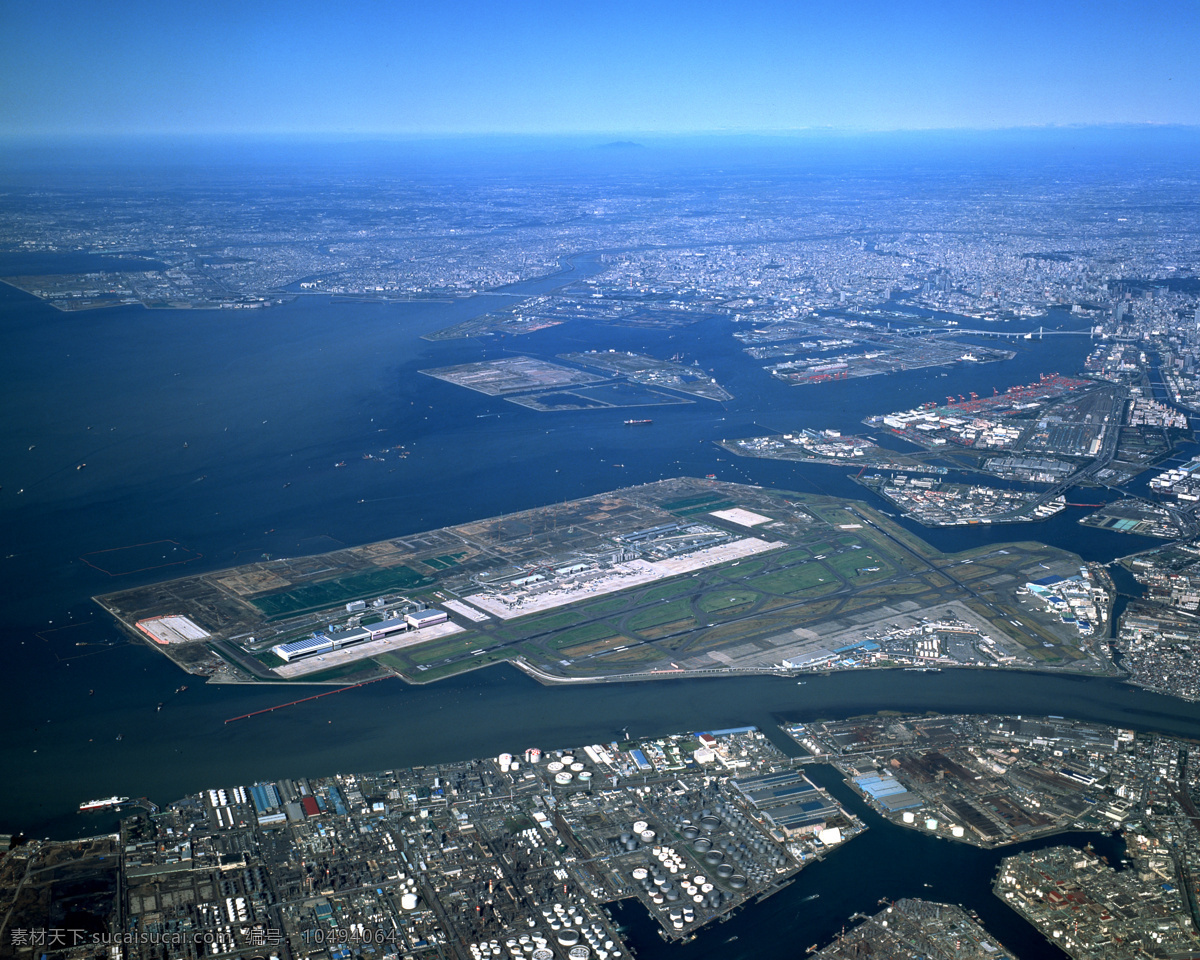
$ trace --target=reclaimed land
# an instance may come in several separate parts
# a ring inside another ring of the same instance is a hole
[[[905,628],[944,617],[949,609],[991,640],[988,666],[1113,673],[1101,637],[1086,640],[1060,621],[1021,605],[1018,589],[1053,572],[1068,577],[1080,568],[1078,556],[1032,541],[989,547],[955,555],[943,554],[861,502],[781,492],[710,480],[676,478],[556,505],[311,556],[265,561],[115,592],[95,598],[129,633],[168,656],[186,671],[220,682],[285,682],[271,648],[334,624],[350,627],[379,620],[372,603],[420,603],[449,612],[458,632],[370,651],[332,676],[308,676],[304,682],[361,680],[391,674],[422,683],[509,660],[545,682],[633,680],[680,674],[747,674],[783,670],[862,668],[891,662],[870,657],[872,635],[883,623]],[[157,644],[137,624],[162,616],[186,616],[208,634],[199,641]],[[366,600],[365,614],[346,608]],[[981,666],[977,656],[958,665]]]

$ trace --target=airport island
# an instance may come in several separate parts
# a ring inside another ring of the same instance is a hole
[[[931,669],[954,666],[1065,670],[1095,675],[1116,674],[1104,641],[1114,591],[1105,569],[1058,548],[1031,542],[987,546],[955,555],[943,555],[864,503],[702,479],[678,478],[315,556],[273,559],[109,594],[95,599],[128,630],[191,672],[218,682],[261,681],[356,682],[392,674],[423,683],[504,660],[547,683],[883,667]]]

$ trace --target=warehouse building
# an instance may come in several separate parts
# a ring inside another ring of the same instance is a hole
[[[817,834],[826,828],[827,822],[838,815],[837,805],[829,796],[810,781],[799,771],[795,769],[731,780],[731,784],[745,797],[747,801],[786,836]]]
[[[448,617],[447,612],[437,609],[432,608],[407,614],[404,618],[412,628],[417,629],[448,621]]]

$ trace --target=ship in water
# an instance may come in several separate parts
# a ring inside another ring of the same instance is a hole
[[[649,419],[630,419],[624,421],[625,425],[647,425],[653,423],[653,420]]]
[[[100,810],[116,808],[130,802],[130,798],[113,796],[109,798],[97,800],[88,801],[79,805],[79,812],[88,812]]]

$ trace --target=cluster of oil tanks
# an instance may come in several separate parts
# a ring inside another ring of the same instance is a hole
[[[713,809],[704,809],[693,819],[684,819],[681,823],[681,834],[690,844],[694,852],[712,867],[714,874],[732,889],[739,890],[746,887],[748,878],[763,884],[769,883],[775,872],[784,868],[788,861],[783,852],[774,844],[764,838],[752,821],[736,807],[719,799]]]
[[[556,785],[565,786],[575,779],[585,784],[590,781],[593,775],[591,771],[586,769],[585,764],[577,760],[572,754],[562,755],[561,760],[550,761],[546,766],[547,771],[552,774]]]
[[[670,909],[673,920],[678,919],[689,924],[694,918],[692,903],[715,910],[733,898],[728,890],[719,889],[703,875],[688,876],[684,869],[685,865],[683,859],[672,847],[654,847],[653,852],[659,863],[652,863],[650,867],[638,867],[632,871],[632,879],[641,886],[653,904]],[[676,918],[676,903],[680,909]],[[686,919],[685,914],[692,915],[691,919]],[[743,877],[741,885],[746,885]]]
[[[618,843],[623,850],[627,852],[636,851],[642,844],[651,845],[657,836],[655,832],[646,821],[639,820],[633,823],[630,831],[623,832],[619,835]]]
[[[477,944],[471,944],[470,948],[473,960],[488,960],[488,958],[502,958],[505,948],[513,960],[529,958],[533,960],[552,960],[554,953],[549,947],[547,938],[535,931],[531,934],[507,937],[503,950],[497,940],[483,941]]]
[[[400,904],[402,909],[406,911],[411,911],[416,909],[419,904],[419,898],[416,892],[416,881],[413,877],[402,874],[399,876],[400,884],[393,890],[397,890],[400,894]]]
[[[548,939],[535,930],[531,933],[507,937],[503,950],[497,940],[485,941],[470,946],[472,960],[484,960],[501,958],[506,950],[513,960],[553,960],[555,953],[550,949]]]
[[[498,958],[503,954],[498,940],[475,942],[470,945],[470,952],[473,960],[488,960],[493,957]]]
[[[560,903],[555,903],[542,911],[557,943],[567,949],[569,960],[588,960],[594,951],[596,960],[605,960],[622,957],[621,945],[611,939],[601,924],[594,919],[590,921],[585,913],[578,907],[573,905],[565,907]]]

